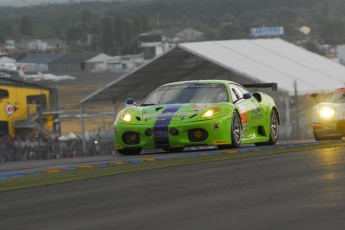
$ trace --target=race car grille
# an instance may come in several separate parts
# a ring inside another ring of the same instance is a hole
[[[140,142],[140,138],[138,133],[134,132],[125,132],[122,137],[122,139],[125,144],[132,145],[138,144]]]
[[[188,137],[191,142],[200,142],[206,140],[208,137],[208,132],[206,130],[199,128],[195,129],[188,130]]]

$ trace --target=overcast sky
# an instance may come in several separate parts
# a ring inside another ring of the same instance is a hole
[[[91,1],[89,0],[0,0],[0,6],[28,6],[42,4],[63,3],[74,2]],[[96,0],[99,1],[112,1],[110,0]]]
[[[40,4],[58,3],[65,3],[69,1],[67,0],[0,0],[0,6],[26,6]]]

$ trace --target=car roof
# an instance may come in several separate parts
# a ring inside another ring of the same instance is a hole
[[[209,84],[213,83],[224,84],[232,83],[237,84],[239,84],[231,81],[225,80],[191,80],[189,81],[181,81],[168,83],[163,85],[164,86],[172,85],[187,84],[197,84],[204,83]]]

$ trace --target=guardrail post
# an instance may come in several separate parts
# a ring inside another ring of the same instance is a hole
[[[87,154],[86,153],[86,140],[85,135],[84,118],[84,105],[85,104],[81,103],[80,108],[80,120],[82,139],[82,143],[83,155]]]

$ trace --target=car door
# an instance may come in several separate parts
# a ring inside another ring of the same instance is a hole
[[[232,101],[239,109],[242,124],[243,128],[243,134],[242,139],[254,138],[257,132],[257,127],[260,123],[260,121],[262,117],[260,119],[260,110],[258,101],[254,98],[253,97],[246,99],[245,100],[243,95],[250,92],[246,90],[246,89],[239,85],[230,83],[232,84],[229,84],[229,88],[231,93]]]

